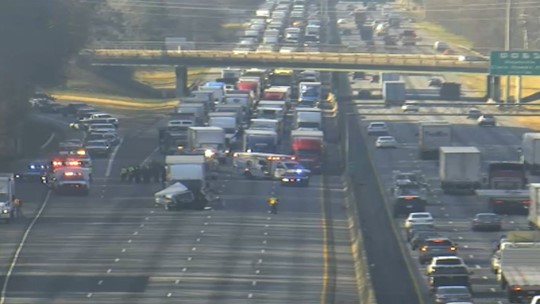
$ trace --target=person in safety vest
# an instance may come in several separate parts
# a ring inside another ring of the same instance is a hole
[[[279,201],[277,197],[273,196],[270,196],[267,200],[267,202],[270,207],[270,213],[275,214],[277,214],[277,209]]]

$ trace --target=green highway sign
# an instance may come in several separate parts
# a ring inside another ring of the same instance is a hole
[[[540,76],[540,51],[490,51],[490,75],[531,75]]]

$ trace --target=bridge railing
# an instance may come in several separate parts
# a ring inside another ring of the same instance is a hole
[[[411,65],[465,67],[487,67],[488,63],[485,61],[460,61],[457,56],[418,54],[396,54],[362,53],[304,52],[280,53],[238,52],[231,51],[209,50],[187,50],[181,51],[161,50],[107,49],[84,50],[83,54],[91,57],[91,59],[104,61],[117,59],[160,60],[177,58],[190,59],[210,59],[217,60],[257,60],[262,62],[266,61],[297,62],[321,62],[347,64],[368,64]]]

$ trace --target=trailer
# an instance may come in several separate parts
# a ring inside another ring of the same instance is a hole
[[[506,294],[507,299],[512,303],[529,303],[533,296],[540,295],[540,248],[534,244],[529,246],[516,244],[515,246],[510,245],[501,250],[500,269],[498,274],[498,278],[501,287]]]

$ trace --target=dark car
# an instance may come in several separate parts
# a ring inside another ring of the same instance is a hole
[[[439,287],[448,286],[464,286],[470,289],[471,287],[470,276],[471,272],[467,268],[466,266],[455,266],[447,267],[441,266],[443,267],[435,267],[433,271],[428,276],[428,281],[430,289],[434,290]]]
[[[466,286],[443,286],[435,288],[434,293],[434,299],[436,304],[445,304],[453,302],[472,302],[472,296],[468,287]]]
[[[406,230],[407,236],[407,241],[409,241],[418,233],[422,231],[429,231],[431,232],[436,230],[432,224],[418,223],[416,224],[412,224],[412,226]]]
[[[420,264],[424,265],[426,263],[431,261],[433,257],[440,256],[453,256],[457,255],[457,245],[447,238],[436,237],[438,238],[430,238],[425,240],[423,245],[419,249],[419,255],[418,257]]]
[[[75,116],[80,108],[89,107],[86,103],[70,103],[63,108],[63,115],[66,116],[70,115]]]
[[[415,232],[409,242],[412,250],[416,250],[420,247],[424,245],[425,240],[427,239],[439,237],[441,236],[438,232],[429,230],[425,231],[420,230]]]
[[[502,230],[502,218],[498,215],[494,213],[479,213],[475,215],[472,221],[472,230],[475,231],[487,230],[498,231]]]
[[[28,163],[27,168],[23,171],[15,174],[16,180],[23,182],[43,182],[49,170],[50,166],[50,161],[46,160],[39,160]]]
[[[433,87],[441,87],[443,82],[440,78],[431,78],[428,83],[428,86]]]

